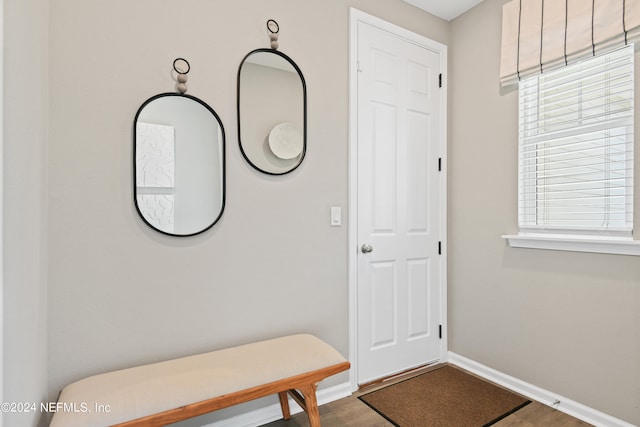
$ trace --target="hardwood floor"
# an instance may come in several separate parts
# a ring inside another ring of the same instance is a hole
[[[359,395],[370,392],[376,389],[424,372],[432,367],[396,378],[381,385],[373,385],[355,393],[351,396],[320,406],[320,416],[323,427],[394,427],[391,423],[358,399]],[[535,401],[493,425],[497,427],[587,427],[589,424]],[[305,413],[303,412],[292,416],[289,421],[279,420],[265,425],[265,427],[308,427],[309,423]],[[419,427],[429,427],[427,426],[415,426]]]

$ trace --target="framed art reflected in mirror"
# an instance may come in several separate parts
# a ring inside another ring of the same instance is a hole
[[[182,93],[163,93],[146,100],[139,109],[134,120],[134,199],[136,208],[141,217],[149,226],[162,233],[175,236],[188,236],[201,233],[213,226],[221,218],[225,202],[225,132],[219,117],[211,107],[198,98]]]

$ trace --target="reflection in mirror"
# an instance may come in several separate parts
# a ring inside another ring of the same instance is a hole
[[[163,233],[178,236],[187,236],[200,233],[212,227],[219,219],[224,208],[225,196],[225,138],[223,126],[218,116],[206,103],[190,95],[167,93],[151,97],[139,108],[134,121],[134,196],[136,208],[145,222],[153,228]]]
[[[238,128],[240,148],[246,160],[255,168],[265,173],[279,175],[290,172],[299,166],[303,159],[306,151],[306,88],[304,78],[299,68],[289,57],[274,49],[259,49],[249,53],[244,59],[240,66],[238,78]]]

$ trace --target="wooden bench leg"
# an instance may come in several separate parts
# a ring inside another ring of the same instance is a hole
[[[310,427],[321,427],[319,412],[316,395],[317,385],[315,384],[310,384],[300,387],[299,389],[302,395],[295,389],[288,390],[288,392],[291,396],[304,410],[307,414]],[[279,393],[280,398],[283,409],[283,415],[284,413],[284,405],[282,402],[287,399],[286,393]],[[288,402],[286,405],[288,415]]]
[[[280,392],[278,393],[281,407],[283,416],[283,419],[286,420],[290,419],[290,411],[288,401],[288,396],[286,391],[284,392]]]
[[[316,384],[311,384],[306,386],[305,386],[300,389],[304,397],[305,403],[305,409],[309,419],[310,427],[321,427],[320,421],[319,410],[316,397],[316,391],[317,387]]]

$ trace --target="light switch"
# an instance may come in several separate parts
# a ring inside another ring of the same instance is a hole
[[[331,211],[330,224],[332,226],[340,226],[341,224],[341,207],[331,207]]]

